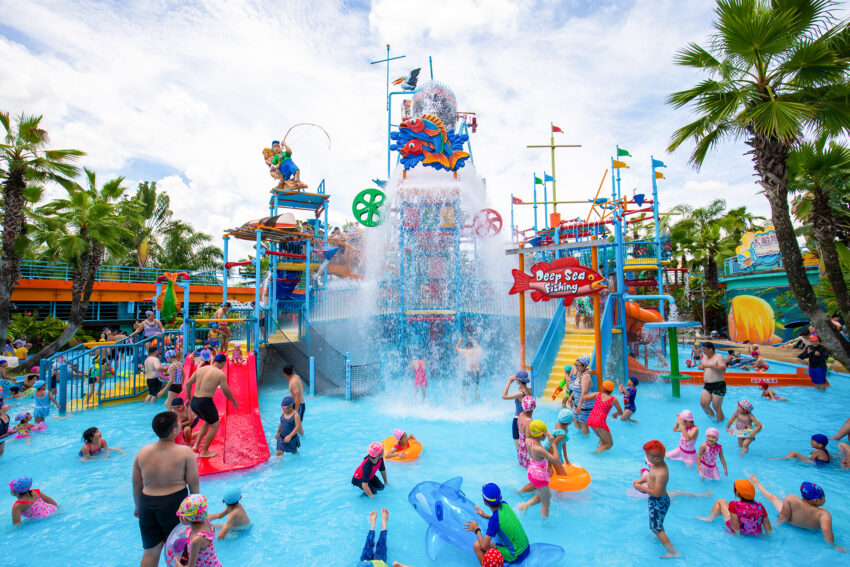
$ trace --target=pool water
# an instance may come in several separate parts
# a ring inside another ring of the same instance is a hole
[[[389,559],[416,566],[475,566],[473,553],[446,545],[434,563],[425,554],[425,523],[406,501],[410,489],[423,480],[443,481],[462,475],[466,494],[478,503],[481,485],[496,481],[514,509],[523,499],[512,491],[526,483],[526,474],[517,464],[510,428],[514,404],[500,399],[504,377],[485,378],[481,402],[464,408],[448,383],[432,387],[444,390],[425,406],[411,403],[410,389],[391,382],[384,394],[350,403],[334,398],[308,398],[301,453],[271,460],[255,469],[201,478],[201,492],[209,498],[212,511],[218,511],[225,486],[238,483],[244,493],[243,503],[255,524],[250,531],[215,545],[224,566],[355,566],[368,528],[367,513],[384,506],[389,509]],[[131,472],[133,456],[141,446],[154,440],[149,421],[163,406],[133,403],[82,412],[63,419],[48,418],[49,431],[34,435],[30,446],[20,439],[8,442],[0,463],[4,484],[16,476],[33,476],[35,486],[59,501],[61,513],[49,519],[14,528],[8,511],[0,519],[0,546],[4,551],[3,567],[42,565],[138,565],[142,545],[133,511]],[[705,481],[679,461],[670,462],[670,490],[713,491],[711,498],[675,498],[665,524],[669,537],[685,558],[670,563],[684,565],[798,565],[804,553],[808,562],[832,564],[849,560],[824,543],[820,534],[783,525],[770,537],[747,538],[725,535],[721,518],[707,525],[696,518],[707,514],[716,498],[732,499],[732,480],[756,472],[767,488],[780,495],[797,492],[801,481],[815,481],[825,489],[838,544],[850,548],[850,495],[846,489],[850,473],[834,467],[820,469],[798,462],[769,460],[795,450],[808,454],[810,434],[821,432],[831,436],[850,414],[846,407],[850,387],[845,376],[831,376],[833,386],[826,394],[807,387],[779,389],[789,402],[760,401],[756,387],[730,387],[724,407],[730,416],[738,399],[752,399],[755,414],[766,426],[745,456],[739,457],[734,437],[720,433],[730,473],[719,482]],[[583,492],[557,495],[548,520],[541,519],[539,506],[519,516],[532,542],[556,543],[568,551],[561,565],[653,565],[664,551],[648,528],[646,500],[630,494],[631,481],[638,478],[643,461],[642,443],[656,437],[672,450],[680,435],[672,431],[676,414],[685,408],[694,411],[702,440],[709,421],[698,406],[700,388],[683,384],[681,399],[672,400],[669,384],[640,384],[637,397],[637,425],[610,420],[615,443],[611,452],[595,455],[596,435],[583,436],[570,428],[568,455],[591,473],[594,482]],[[397,426],[414,433],[425,446],[421,457],[413,463],[387,463],[390,486],[375,499],[368,499],[349,483],[370,442],[388,437]],[[77,460],[83,429],[97,425],[111,446],[122,446],[126,454],[84,463]],[[260,387],[260,404],[267,437],[272,448],[285,386],[274,384]],[[558,408],[543,404],[535,415],[552,425]],[[762,498],[774,523],[778,514]],[[8,495],[5,509],[10,511],[14,497]]]

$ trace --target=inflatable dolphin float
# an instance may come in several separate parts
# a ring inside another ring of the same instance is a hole
[[[435,560],[440,550],[446,542],[450,543],[462,549],[472,552],[477,535],[464,530],[465,523],[471,520],[481,520],[476,511],[474,505],[461,490],[462,477],[455,477],[443,483],[428,481],[420,483],[413,488],[408,497],[409,502],[428,524],[426,535],[426,550],[430,560]],[[538,543],[530,545],[530,551],[523,561],[516,563],[506,563],[506,565],[522,565],[526,567],[546,567],[560,560],[565,553],[562,547],[552,544]]]

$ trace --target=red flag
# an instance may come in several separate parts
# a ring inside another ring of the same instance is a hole
[[[523,204],[522,200],[516,197],[513,197],[512,195],[512,204],[517,204],[515,205]]]
[[[552,126],[552,132],[554,133],[558,132],[559,133],[563,133],[563,131],[560,127],[553,125]]]

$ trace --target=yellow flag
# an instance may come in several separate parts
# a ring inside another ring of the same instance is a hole
[[[614,169],[625,168],[629,168],[629,167],[625,162],[616,160],[613,160],[613,167]]]
[[[655,174],[655,178],[658,179],[666,179],[662,172],[656,171]]]

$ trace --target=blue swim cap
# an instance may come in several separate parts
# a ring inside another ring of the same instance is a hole
[[[46,382],[42,380],[39,380],[35,382],[33,387],[37,390],[46,385]]]
[[[639,384],[639,380],[638,378],[634,376],[631,376],[627,379],[630,380],[634,383],[635,386]]]
[[[815,442],[824,446],[828,445],[829,440],[825,435],[821,434],[816,434],[811,436],[811,440]],[[36,388],[38,388],[38,383],[36,383]]]
[[[295,402],[295,400],[293,396],[287,396],[285,397],[284,397],[281,403],[281,407],[286,407],[293,406]]]
[[[211,356],[211,352],[207,350],[202,350],[200,354],[200,356],[201,360],[206,362],[210,361]]]
[[[818,485],[813,483],[807,482],[803,482],[800,487],[800,491],[803,498],[807,500],[815,500],[821,498],[825,496],[823,489]]]
[[[524,370],[521,370],[516,373],[516,377],[519,382],[526,384],[530,382],[530,380],[528,372]]]
[[[225,491],[223,497],[225,504],[232,505],[237,503],[240,501],[242,496],[240,488],[237,486],[229,486]]]
[[[214,329],[219,327],[217,322],[210,322],[209,325],[209,327]]]
[[[572,411],[568,408],[564,408],[559,411],[558,418],[558,422],[562,424],[567,424],[572,422],[574,416]]]
[[[502,501],[502,495],[499,486],[494,483],[488,483],[482,487],[482,493],[484,501],[489,505],[494,506],[500,504]]]
[[[590,357],[586,355],[582,355],[576,359],[576,362],[584,366],[584,367],[588,367],[590,363]]]

